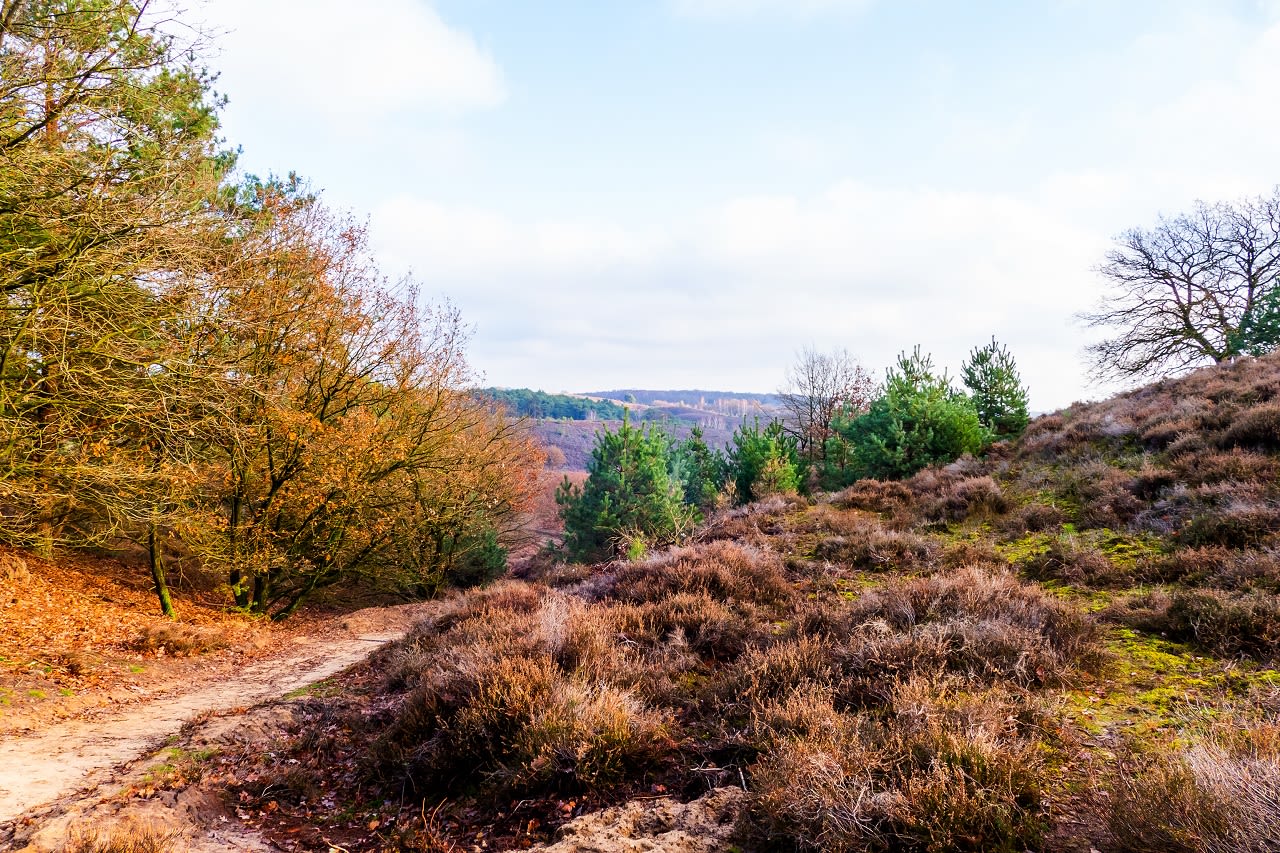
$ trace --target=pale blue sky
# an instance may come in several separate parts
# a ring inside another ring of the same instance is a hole
[[[369,215],[375,244],[389,274],[411,270],[426,294],[451,298],[475,328],[471,358],[488,383],[562,390],[643,386],[774,390],[798,347],[845,346],[876,372],[918,342],[954,371],[969,348],[997,335],[1018,357],[1037,409],[1103,393],[1087,385],[1080,351],[1089,336],[1071,317],[1097,299],[1100,285],[1092,270],[1115,233],[1192,203],[1265,191],[1280,180],[1280,5],[1270,0],[1056,0],[964,3],[916,0],[560,0],[369,0],[356,6],[337,0],[209,0],[196,12],[222,34],[214,61],[230,101],[224,129],[253,172],[298,170],[323,189],[331,204]]]

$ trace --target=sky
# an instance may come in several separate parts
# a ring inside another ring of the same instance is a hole
[[[1096,268],[1117,234],[1206,202],[1267,192],[1280,181],[1280,0],[540,0],[199,0],[191,14],[216,36],[209,62],[227,99],[222,132],[250,173],[302,173],[333,207],[367,218],[376,254],[389,277],[413,276],[425,300],[450,300],[474,331],[468,353],[484,384],[572,392],[624,387],[776,391],[801,347],[845,348],[876,374],[918,343],[955,376],[969,351],[995,337],[1011,348],[1038,411],[1103,396],[1113,389],[1090,382],[1083,348],[1098,335],[1075,318],[1106,294]]]

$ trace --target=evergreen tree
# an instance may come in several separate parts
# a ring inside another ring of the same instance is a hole
[[[793,493],[799,490],[801,464],[795,437],[787,434],[781,421],[771,421],[762,431],[758,417],[750,427],[745,422],[735,430],[728,456],[729,477],[734,482],[739,502],[747,503],[771,494]]]
[[[713,507],[725,483],[726,471],[726,461],[722,452],[707,445],[701,427],[694,427],[686,440],[675,446],[671,455],[671,471],[673,478],[683,484],[685,503],[704,511]]]
[[[973,403],[982,424],[998,438],[1017,437],[1029,422],[1027,389],[1021,382],[1014,359],[1007,349],[993,338],[990,344],[974,349],[961,369],[963,383],[971,391]]]
[[[911,355],[900,354],[896,368],[887,370],[884,395],[874,401],[866,414],[837,424],[837,431],[851,447],[854,464],[848,469],[850,481],[859,477],[869,477],[893,479],[906,477],[930,465],[950,462],[964,454],[979,452],[990,438],[970,398],[953,389],[946,374],[936,375],[931,356],[921,354],[918,345]]]
[[[1237,330],[1229,335],[1229,343],[1231,351],[1238,354],[1258,356],[1274,351],[1280,344],[1280,286],[1275,286],[1257,299],[1245,314]]]
[[[635,554],[650,546],[671,544],[682,538],[699,519],[697,510],[685,504],[683,485],[670,476],[670,439],[660,430],[643,426],[635,429],[626,417],[617,432],[605,429],[598,433],[588,468],[588,479],[582,488],[575,486],[566,478],[557,490],[555,498],[565,525],[565,547],[571,559],[582,561],[603,559],[613,555]]]

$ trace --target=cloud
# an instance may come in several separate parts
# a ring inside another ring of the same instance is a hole
[[[217,64],[226,70],[219,87],[232,94],[232,111],[261,117],[320,116],[331,122],[369,122],[406,109],[453,111],[496,106],[506,95],[502,72],[491,55],[470,35],[447,24],[431,6],[417,0],[370,0],[357,6],[338,0],[311,0],[306,5],[276,0],[211,0],[204,10],[212,26],[226,32],[219,42],[224,51]]]
[[[1040,407],[1067,403],[1084,392],[1078,355],[1080,336],[1071,315],[1093,303],[1098,291],[1091,270],[1107,239],[1056,214],[1048,196],[1026,200],[1002,194],[878,188],[845,180],[816,195],[744,195],[657,230],[645,231],[597,221],[516,220],[499,214],[407,198],[386,204],[373,215],[373,231],[381,256],[398,266],[412,266],[426,291],[449,295],[477,327],[475,361],[496,382],[587,390],[586,385],[711,385],[764,391],[775,387],[798,346],[847,346],[875,368],[886,366],[899,351],[921,342],[954,370],[970,349],[995,334],[1015,349]]]
[[[761,14],[783,14],[794,17],[807,17],[830,12],[860,12],[870,5],[874,0],[672,0],[674,10],[677,14],[688,17],[715,18],[749,17]]]

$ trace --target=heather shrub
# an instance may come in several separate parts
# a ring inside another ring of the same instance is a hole
[[[1209,508],[1192,517],[1175,535],[1179,543],[1192,546],[1219,545],[1237,548],[1257,547],[1271,541],[1280,529],[1280,507],[1243,500],[1236,500],[1219,507]]]
[[[892,514],[911,504],[914,498],[913,492],[899,481],[864,479],[856,482],[837,494],[832,501],[835,507],[850,509],[858,509],[886,514]]]
[[[1108,587],[1125,585],[1130,579],[1130,573],[1119,567],[1097,548],[1087,544],[1072,536],[1062,536],[1052,541],[1045,551],[1031,556],[1022,565],[1023,571],[1030,577],[1037,580],[1058,580],[1075,585],[1094,587]]]
[[[1182,549],[1145,562],[1139,566],[1139,574],[1144,580],[1162,583],[1182,583],[1189,586],[1206,586],[1228,590],[1240,590],[1257,589],[1273,593],[1280,592],[1280,556],[1273,550],[1240,550],[1217,546],[1203,546]]]
[[[937,522],[962,521],[974,515],[996,515],[1008,510],[1008,502],[1001,488],[991,476],[969,477],[951,484],[931,499],[921,500],[916,512],[924,520]]]
[[[1033,502],[1025,505],[1009,515],[1000,524],[1000,529],[1007,535],[1016,536],[1030,532],[1040,532],[1058,528],[1068,520],[1067,513],[1055,506],[1037,502]]]
[[[890,715],[843,716],[832,713],[821,692],[801,691],[760,713],[764,726],[778,725],[773,746],[752,769],[752,784],[756,796],[747,818],[753,835],[800,849],[831,851],[879,851],[889,843],[896,850],[1017,851],[1038,845],[1043,827],[1041,796],[1043,771],[1035,746],[1010,724],[1018,712],[993,693],[966,698],[957,704],[988,706],[976,715],[947,707],[937,684],[924,688],[911,684],[898,688]]]
[[[1238,448],[1227,451],[1210,452],[1199,454],[1188,454],[1176,459],[1174,464],[1178,472],[1188,484],[1193,485],[1232,482],[1244,483],[1261,481],[1266,482],[1274,481],[1280,472],[1280,465],[1273,457]]]
[[[635,605],[619,605],[609,608],[608,617],[621,639],[648,648],[656,647],[676,638],[702,657],[715,660],[732,660],[772,635],[772,624],[768,616],[744,605],[732,607],[703,593],[678,593],[662,600]]]
[[[852,626],[864,626],[849,662],[865,672],[865,662],[887,654],[901,660],[904,655],[918,662],[947,662],[947,668],[989,678],[1003,675],[1025,684],[1058,682],[1077,667],[1090,668],[1099,662],[1099,629],[1090,617],[1032,584],[1023,582],[1007,572],[972,567],[945,575],[897,579],[866,593],[850,605],[847,618]],[[911,641],[905,644],[894,637],[895,632]]]
[[[1155,591],[1118,602],[1106,611],[1108,616],[1137,629],[1160,634],[1174,640],[1192,643],[1216,655],[1225,657],[1246,656],[1265,662],[1280,660],[1280,597],[1262,592],[1236,593],[1204,589],[1178,589],[1169,593]]]
[[[786,577],[781,558],[776,552],[726,541],[715,541],[687,547],[669,549],[641,561],[630,563],[617,570],[598,594],[611,599],[633,603],[660,601],[678,593],[705,594],[719,601],[744,601],[767,605],[786,603],[795,594]]]
[[[1236,415],[1219,440],[1219,445],[1224,448],[1240,447],[1272,452],[1280,451],[1280,404],[1268,403],[1254,407]]]
[[[548,656],[504,656],[483,648],[467,647],[450,665],[440,666],[424,677],[396,711],[394,722],[372,747],[371,761],[379,774],[448,790],[477,784],[514,794],[548,791],[584,791],[608,785],[632,773],[643,773],[660,765],[673,748],[668,736],[666,719],[627,691],[566,676]]]
[[[1274,853],[1280,834],[1280,727],[1273,721],[1228,719],[1188,746],[1132,749],[1122,755],[1115,772],[1106,781],[1106,793],[1093,796],[1093,810],[1101,817],[1111,837],[1102,842],[1107,850],[1128,853]]]
[[[847,564],[855,568],[877,571],[894,570],[904,572],[920,571],[933,567],[940,551],[938,543],[926,537],[909,532],[890,530],[874,522],[868,521],[843,536],[832,536],[818,541],[814,555],[820,559]]]

